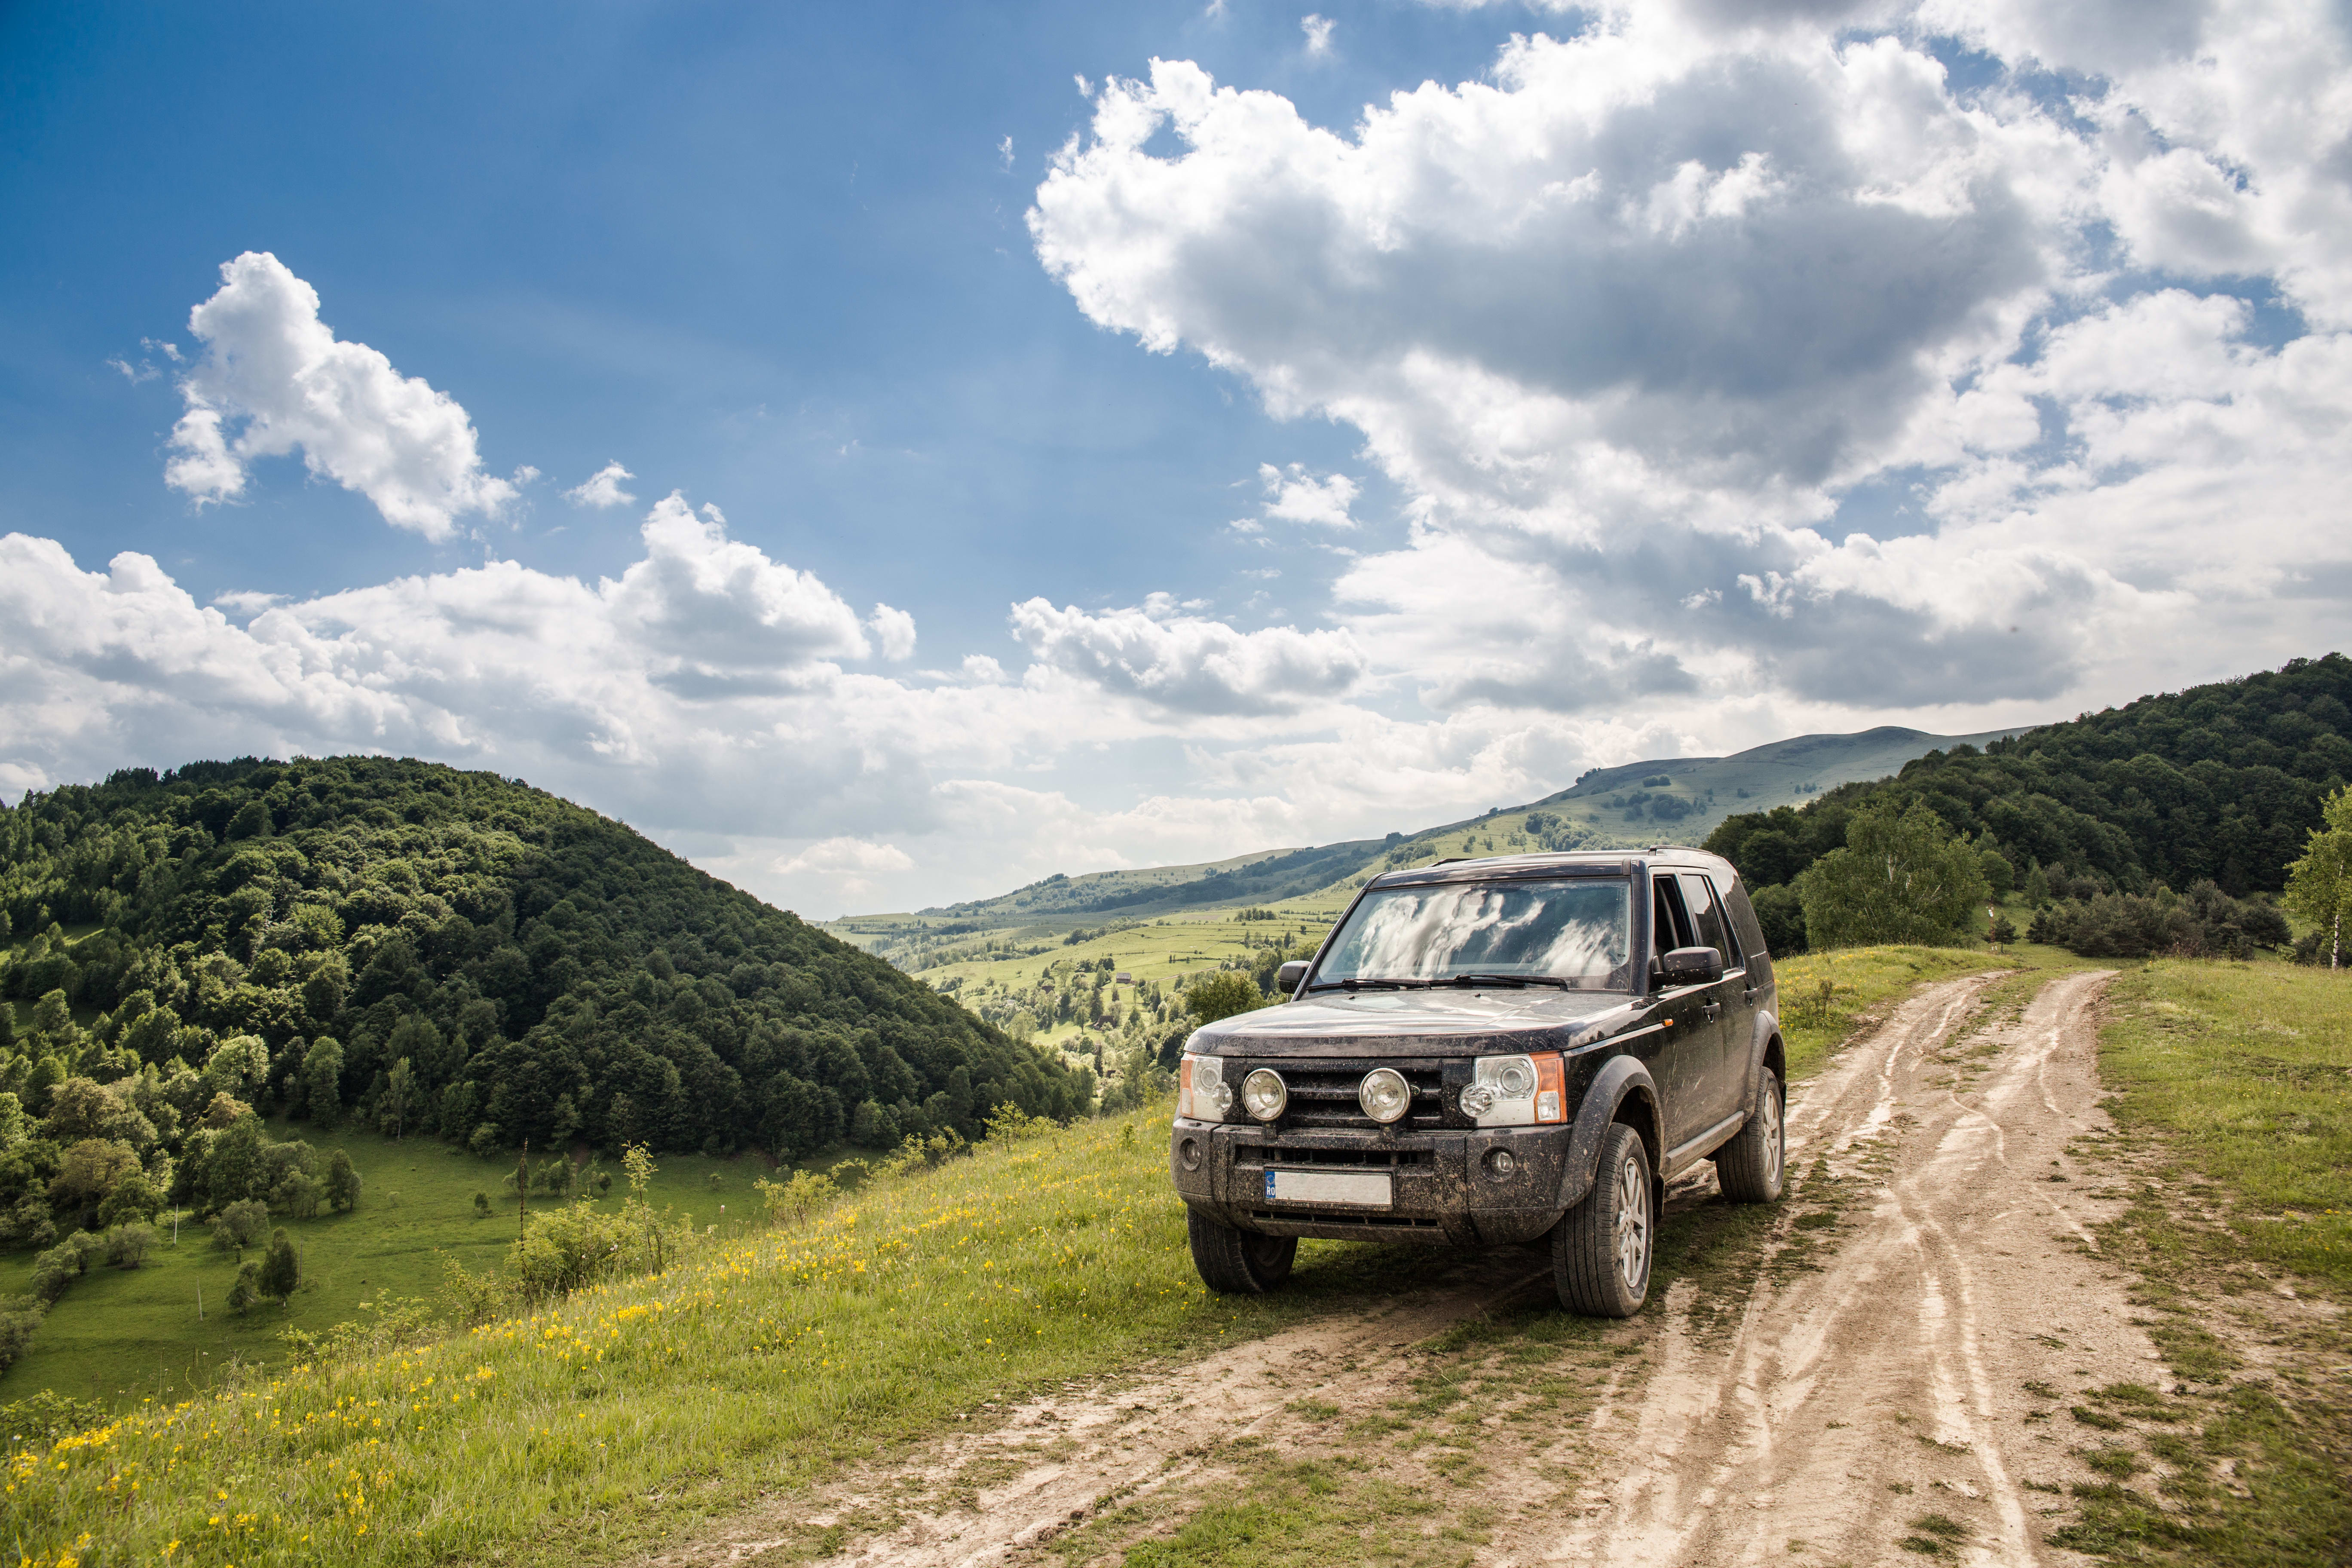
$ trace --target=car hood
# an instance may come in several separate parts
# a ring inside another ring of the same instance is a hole
[[[1351,994],[1328,993],[1229,1017],[1196,1030],[1186,1048],[1224,1056],[1312,1057],[1339,1055],[1355,1058],[1469,1054],[1490,1041],[1514,1051],[1560,1047],[1611,1033],[1636,1013],[1633,999],[1618,994],[1509,989],[1488,992],[1369,991]]]

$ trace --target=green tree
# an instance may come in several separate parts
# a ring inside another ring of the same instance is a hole
[[[2284,900],[2289,910],[2322,931],[2330,951],[2330,970],[2342,968],[2344,916],[2352,903],[2352,785],[2330,794],[2322,804],[2322,826],[2310,831],[2304,855],[2287,867],[2287,882]]]
[[[299,1284],[300,1275],[299,1257],[285,1229],[278,1228],[273,1232],[268,1252],[259,1269],[258,1286],[262,1294],[282,1301],[291,1296]]]
[[[1858,809],[1848,824],[1845,847],[1822,856],[1797,879],[1797,890],[1804,910],[1810,947],[1816,949],[1884,943],[1949,942],[1988,897],[1989,890],[1977,852],[1923,802],[1915,801],[1906,809],[1890,801]]]
[[[1237,972],[1219,972],[1194,981],[1185,991],[1185,1009],[1202,1025],[1265,1006],[1269,1000],[1250,975]]]
[[[404,1136],[406,1110],[414,1090],[415,1076],[408,1058],[403,1057],[394,1062],[387,1076],[387,1104],[393,1124],[393,1136],[396,1141]]]
[[[321,1037],[312,1043],[304,1058],[300,1070],[304,1102],[312,1120],[322,1125],[331,1125],[340,1116],[341,1106],[341,1079],[344,1057],[341,1044],[331,1037]]]
[[[356,1207],[362,1186],[362,1179],[346,1151],[337,1148],[331,1158],[326,1181],[329,1205],[337,1213],[349,1213]]]
[[[71,1004],[63,989],[52,989],[40,997],[34,1009],[34,1026],[43,1034],[55,1037],[62,1037],[72,1030]]]
[[[256,1260],[247,1259],[240,1266],[228,1295],[228,1307],[232,1312],[241,1314],[257,1303],[263,1298],[260,1284],[261,1265]]]

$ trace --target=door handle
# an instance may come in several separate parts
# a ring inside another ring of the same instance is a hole
[[[1752,984],[1744,988],[1743,993],[1743,1003],[1753,1005],[1759,989]]]
[[[1701,1009],[1703,1016],[1710,1022],[1719,1018],[1723,1009],[1722,1003],[1710,1002],[1704,1005]]]

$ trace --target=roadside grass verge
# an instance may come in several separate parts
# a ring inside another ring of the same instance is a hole
[[[2139,1275],[2131,1296],[2175,1383],[2165,1392],[2130,1384],[2086,1391],[2075,1421],[2101,1435],[2093,1462],[2105,1479],[2073,1489],[2080,1516],[2051,1535],[2052,1542],[2116,1562],[2296,1568],[2342,1564],[2352,1535],[2352,1393],[2344,1375],[2352,1342],[2345,1313],[2352,1273],[2352,977],[2285,964],[2164,960],[2126,969],[2110,988],[2099,1066],[2117,1133],[2077,1147],[2119,1184],[2126,1209],[2101,1231],[2100,1252]]]
[[[2213,1185],[2245,1255],[2352,1293],[2352,975],[2291,965],[2161,961],[2125,973],[2111,988],[2112,1021],[2103,1034],[2100,1071],[2117,1094],[2108,1109],[2126,1132],[2158,1132],[2175,1139],[2182,1164]]]
[[[1408,1289],[1444,1261],[1415,1250],[1310,1243],[1293,1289],[1260,1301],[1209,1297],[1193,1274],[1155,1110],[1009,1143],[992,1140],[940,1171],[878,1181],[801,1228],[710,1241],[667,1274],[586,1291],[546,1310],[354,1363],[294,1366],[177,1405],[150,1401],[111,1424],[15,1457],[0,1502],[0,1546],[29,1565],[232,1561],[239,1564],[589,1561],[645,1550],[683,1525],[910,1441],[991,1397],[1156,1356],[1178,1357],[1273,1328],[1353,1296]]]

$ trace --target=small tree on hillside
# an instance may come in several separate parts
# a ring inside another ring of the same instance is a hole
[[[1845,847],[1824,855],[1799,878],[1796,887],[1804,910],[1810,946],[1815,949],[1898,942],[1937,943],[1949,940],[1988,898],[1989,889],[1976,848],[1960,838],[1925,803],[1915,801],[1906,810],[1890,804],[1858,810],[1848,824]]]
[[[2320,928],[2330,952],[2330,970],[2342,968],[2344,917],[2352,901],[2352,785],[2338,790],[2323,802],[2323,825],[2310,833],[2304,856],[2290,865],[2284,901],[2293,912]]]
[[[1185,990],[1185,1009],[1202,1025],[1266,1005],[1268,999],[1250,975],[1237,972],[1221,972],[1198,978]]]
[[[362,1179],[346,1151],[338,1148],[331,1156],[326,1180],[327,1197],[331,1207],[337,1213],[349,1212],[355,1208],[361,1192]]]
[[[257,1282],[261,1294],[282,1301],[291,1296],[299,1285],[300,1272],[298,1255],[284,1228],[278,1228],[273,1233],[268,1248],[260,1268]]]

